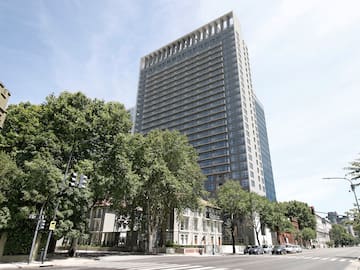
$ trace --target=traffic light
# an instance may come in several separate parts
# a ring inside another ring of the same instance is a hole
[[[46,225],[46,220],[42,218],[40,221],[39,226],[39,230],[44,230]]]
[[[81,174],[80,177],[79,184],[79,188],[86,188],[87,180],[88,179],[86,175]]]
[[[69,183],[69,187],[76,187],[77,179],[77,174],[74,172],[72,172],[70,176]]]

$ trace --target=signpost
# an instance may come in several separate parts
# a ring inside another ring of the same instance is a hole
[[[54,220],[50,222],[49,229],[51,231],[55,230],[56,226],[56,220],[55,222]]]

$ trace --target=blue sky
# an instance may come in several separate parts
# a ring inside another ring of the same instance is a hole
[[[249,48],[254,89],[265,108],[277,195],[279,201],[296,199],[307,202],[321,212],[336,211],[343,213],[353,206],[354,199],[347,182],[339,180],[320,180],[324,177],[345,175],[344,167],[351,161],[359,157],[360,149],[360,11],[360,2],[356,0],[295,0],[291,1],[241,0],[196,0],[115,1],[73,0],[46,1],[36,0],[0,0],[0,7],[0,79],[12,93],[10,103],[26,102],[41,103],[50,92],[57,94],[64,90],[75,91],[79,90],[91,97],[122,102],[127,108],[135,106],[140,58],[152,51],[226,13],[233,10],[240,21],[243,36]]]

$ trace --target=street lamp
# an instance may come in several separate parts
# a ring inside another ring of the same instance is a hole
[[[357,209],[360,214],[360,208],[357,197],[356,193],[355,188],[360,185],[360,183],[358,183],[354,184],[352,180],[353,179],[351,179],[344,177],[328,177],[324,178],[321,178],[327,180],[333,179],[336,180],[345,180],[349,182],[350,183],[351,191],[352,191],[354,195],[357,208]]]

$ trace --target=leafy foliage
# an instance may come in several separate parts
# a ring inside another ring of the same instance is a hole
[[[331,229],[330,232],[330,238],[333,242],[334,240],[335,247],[353,245],[355,241],[354,237],[346,231],[346,230],[343,225],[337,224],[333,224]]]
[[[1,163],[0,170],[0,231],[8,227],[11,220],[11,203],[10,203],[12,199],[13,187],[18,177],[21,177],[21,172],[17,167],[15,163],[8,155],[3,152],[0,152],[0,165]]]
[[[311,242],[309,241],[316,238],[316,231],[310,228],[305,228],[303,229],[302,229],[300,233],[302,241],[303,240],[306,244],[306,242]]]
[[[308,204],[303,202],[295,201],[290,201],[285,203],[285,215],[289,218],[296,218],[298,222],[299,228],[301,231],[305,228],[310,228],[314,230],[316,230],[316,221],[315,217],[311,212],[311,210]]]
[[[99,199],[109,195],[108,183],[97,169],[97,164],[104,159],[106,154],[119,134],[129,134],[131,123],[129,115],[121,104],[113,102],[107,103],[100,100],[90,99],[81,93],[73,93],[63,92],[57,97],[53,95],[48,96],[43,104],[39,105],[24,103],[9,106],[7,120],[0,136],[0,151],[4,151],[15,160],[16,166],[20,172],[11,182],[12,184],[7,191],[6,178],[1,179],[4,183],[0,196],[2,203],[7,202],[7,208],[2,208],[1,227],[10,231],[11,227],[26,219],[29,214],[38,212],[42,204],[46,202],[46,220],[52,219],[55,206],[61,201],[58,215],[62,220],[55,234],[59,237],[63,235],[73,236],[83,234],[86,228],[85,223],[88,210]],[[67,190],[67,184],[62,176],[68,163],[71,170],[80,173],[86,173],[91,180],[88,190]]]
[[[107,155],[108,158],[101,163],[102,170],[106,173],[106,177],[112,180],[112,200],[114,208],[124,206],[123,211],[130,217],[136,209],[142,209],[148,241],[147,251],[151,253],[154,245],[155,235],[158,230],[168,221],[169,215],[176,209],[181,212],[184,208],[196,208],[203,188],[203,176],[197,162],[197,155],[194,149],[188,142],[186,137],[175,131],[162,131],[156,130],[149,133],[144,137],[138,134],[130,138],[123,136],[118,136],[113,146],[109,151]]]
[[[349,167],[345,168],[348,172],[349,171],[348,175],[354,180],[360,179],[360,158],[358,158],[351,162]]]
[[[235,232],[237,224],[242,217],[246,214],[247,210],[247,205],[246,201],[248,197],[247,191],[243,190],[239,182],[235,180],[227,180],[217,191],[217,205],[222,209],[225,220],[225,226],[226,231],[230,231],[232,242],[233,252],[235,255]]]

